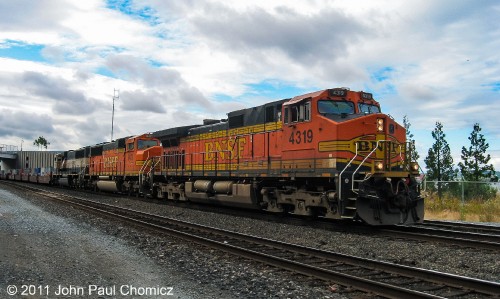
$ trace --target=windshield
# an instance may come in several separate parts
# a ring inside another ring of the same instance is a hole
[[[140,150],[154,146],[156,146],[158,145],[158,141],[156,140],[138,140],[137,145],[138,143],[138,149]]]
[[[380,109],[378,106],[364,103],[359,103],[358,105],[360,113],[365,114],[367,114],[380,113]]]
[[[343,101],[321,100],[319,101],[318,102],[318,112],[321,114],[354,114],[354,106],[353,102]]]

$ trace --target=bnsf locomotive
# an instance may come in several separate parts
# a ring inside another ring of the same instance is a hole
[[[65,186],[134,194],[143,194],[163,199],[217,204],[263,210],[275,213],[287,213],[336,219],[355,219],[374,225],[410,224],[424,221],[424,204],[416,178],[419,174],[419,164],[410,160],[412,147],[405,141],[406,130],[389,116],[381,113],[380,105],[369,93],[351,91],[345,88],[323,90],[246,109],[230,112],[226,120],[206,120],[203,125],[176,127],[154,133],[119,139],[114,142],[85,147],[75,151],[69,151],[56,156],[56,170],[50,182]]]

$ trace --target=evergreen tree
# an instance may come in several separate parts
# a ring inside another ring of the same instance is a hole
[[[410,130],[411,124],[408,119],[407,115],[405,115],[403,119],[404,129],[405,127],[406,132],[406,136],[407,140],[410,144],[410,160],[413,161],[417,161],[420,157],[416,149],[415,142],[414,138],[413,140],[414,135]]]
[[[462,161],[458,165],[465,181],[479,181],[485,178],[491,178],[494,176],[495,172],[493,165],[488,163],[491,158],[489,154],[485,155],[489,145],[485,139],[483,134],[480,133],[481,129],[478,123],[473,125],[473,130],[468,138],[471,144],[467,150],[466,146],[462,147],[461,156]]]
[[[446,136],[443,130],[443,126],[440,122],[436,122],[436,126],[431,136],[434,138],[435,142],[429,150],[427,156],[424,161],[426,163],[427,171],[426,176],[428,180],[438,180],[438,196],[441,198],[443,184],[439,181],[450,181],[455,177],[455,173],[453,169],[453,160],[449,145],[445,138]]]

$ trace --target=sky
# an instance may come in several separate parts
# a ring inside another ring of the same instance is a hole
[[[50,143],[49,150],[67,150],[111,140],[112,103],[114,97],[114,138],[128,136],[184,125],[200,124],[205,118],[224,119],[228,112],[327,88],[342,87],[369,92],[381,103],[382,110],[401,123],[404,116],[408,117],[422,163],[434,141],[430,133],[440,121],[453,155],[455,166],[460,160],[461,147],[470,145],[469,137],[475,123],[479,123],[496,171],[500,169],[500,2],[493,0],[378,0],[313,0],[297,1],[275,0],[193,0],[173,1],[151,0],[15,0],[0,0],[0,144],[14,145],[25,150],[37,150],[32,141],[43,135]]]

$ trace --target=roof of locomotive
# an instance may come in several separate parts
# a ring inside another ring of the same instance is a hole
[[[250,126],[259,124],[263,124],[267,122],[274,122],[278,121],[277,113],[281,111],[282,104],[291,99],[284,99],[271,102],[258,106],[233,111],[228,113],[228,119],[210,123],[205,125],[197,125],[187,129],[187,135],[181,136],[184,137],[188,135],[192,136],[200,134],[224,130],[246,126]],[[175,130],[173,132],[179,128],[171,128],[163,131]]]
[[[278,120],[276,116],[278,111],[281,112],[281,106],[291,99],[284,99],[280,100],[274,101],[262,105],[253,107],[230,112],[228,113],[229,129],[244,126],[249,126],[258,124],[262,124],[268,122],[274,122]],[[272,113],[270,112],[272,109]]]
[[[199,127],[201,125],[191,125],[189,126],[185,126],[170,128],[158,131],[152,133],[152,136],[161,140],[167,138],[169,138],[184,137],[188,135],[188,131],[193,128]]]
[[[305,99],[319,96],[322,93],[326,91],[327,90],[320,90],[322,91],[318,91],[302,95],[293,97],[292,99],[284,103],[285,106],[294,104],[299,102]]]
[[[227,121],[223,120],[212,121],[202,125],[193,125],[170,128],[153,132],[150,136],[157,138],[163,142],[168,140],[212,132],[231,129],[240,127],[249,126],[279,121],[279,115],[282,106],[296,103],[308,98],[316,97],[331,89],[325,89],[301,95],[291,98],[273,101],[265,104],[249,108],[245,108],[227,113],[228,117]],[[115,141],[104,145],[105,150],[109,148],[113,148],[120,147],[118,142]],[[341,90],[350,91],[347,88],[335,88],[335,90]]]
[[[126,139],[140,137],[146,135],[159,139],[162,143],[169,140],[211,132],[231,129],[241,127],[263,124],[269,122],[275,122],[279,121],[279,113],[281,113],[281,107],[297,103],[305,99],[316,97],[327,91],[342,91],[346,93],[350,92],[359,94],[361,101],[368,100],[378,103],[371,97],[371,94],[360,91],[358,92],[351,91],[347,88],[336,88],[332,89],[326,89],[301,95],[286,99],[278,100],[253,107],[238,110],[227,113],[229,119],[206,122],[204,125],[194,125],[175,127],[144,134],[119,138],[110,142],[105,142],[89,146],[75,150],[66,151],[60,154],[66,156],[90,156],[97,155],[105,151],[120,148],[125,148]],[[365,95],[370,95],[368,99]]]
[[[119,138],[111,142],[107,143],[103,145],[103,151],[106,151],[121,148],[125,148],[125,141],[132,136],[126,136],[128,137]]]
[[[348,88],[344,87],[339,87],[341,88],[326,89],[297,96],[294,97],[290,100],[283,104],[283,106],[293,105],[306,99],[313,98],[317,97],[324,93],[328,96],[333,97],[339,97],[345,100],[346,99],[357,101],[365,102],[366,101],[371,102],[375,104],[380,104],[372,97],[374,96],[370,93],[362,91],[352,91]]]

